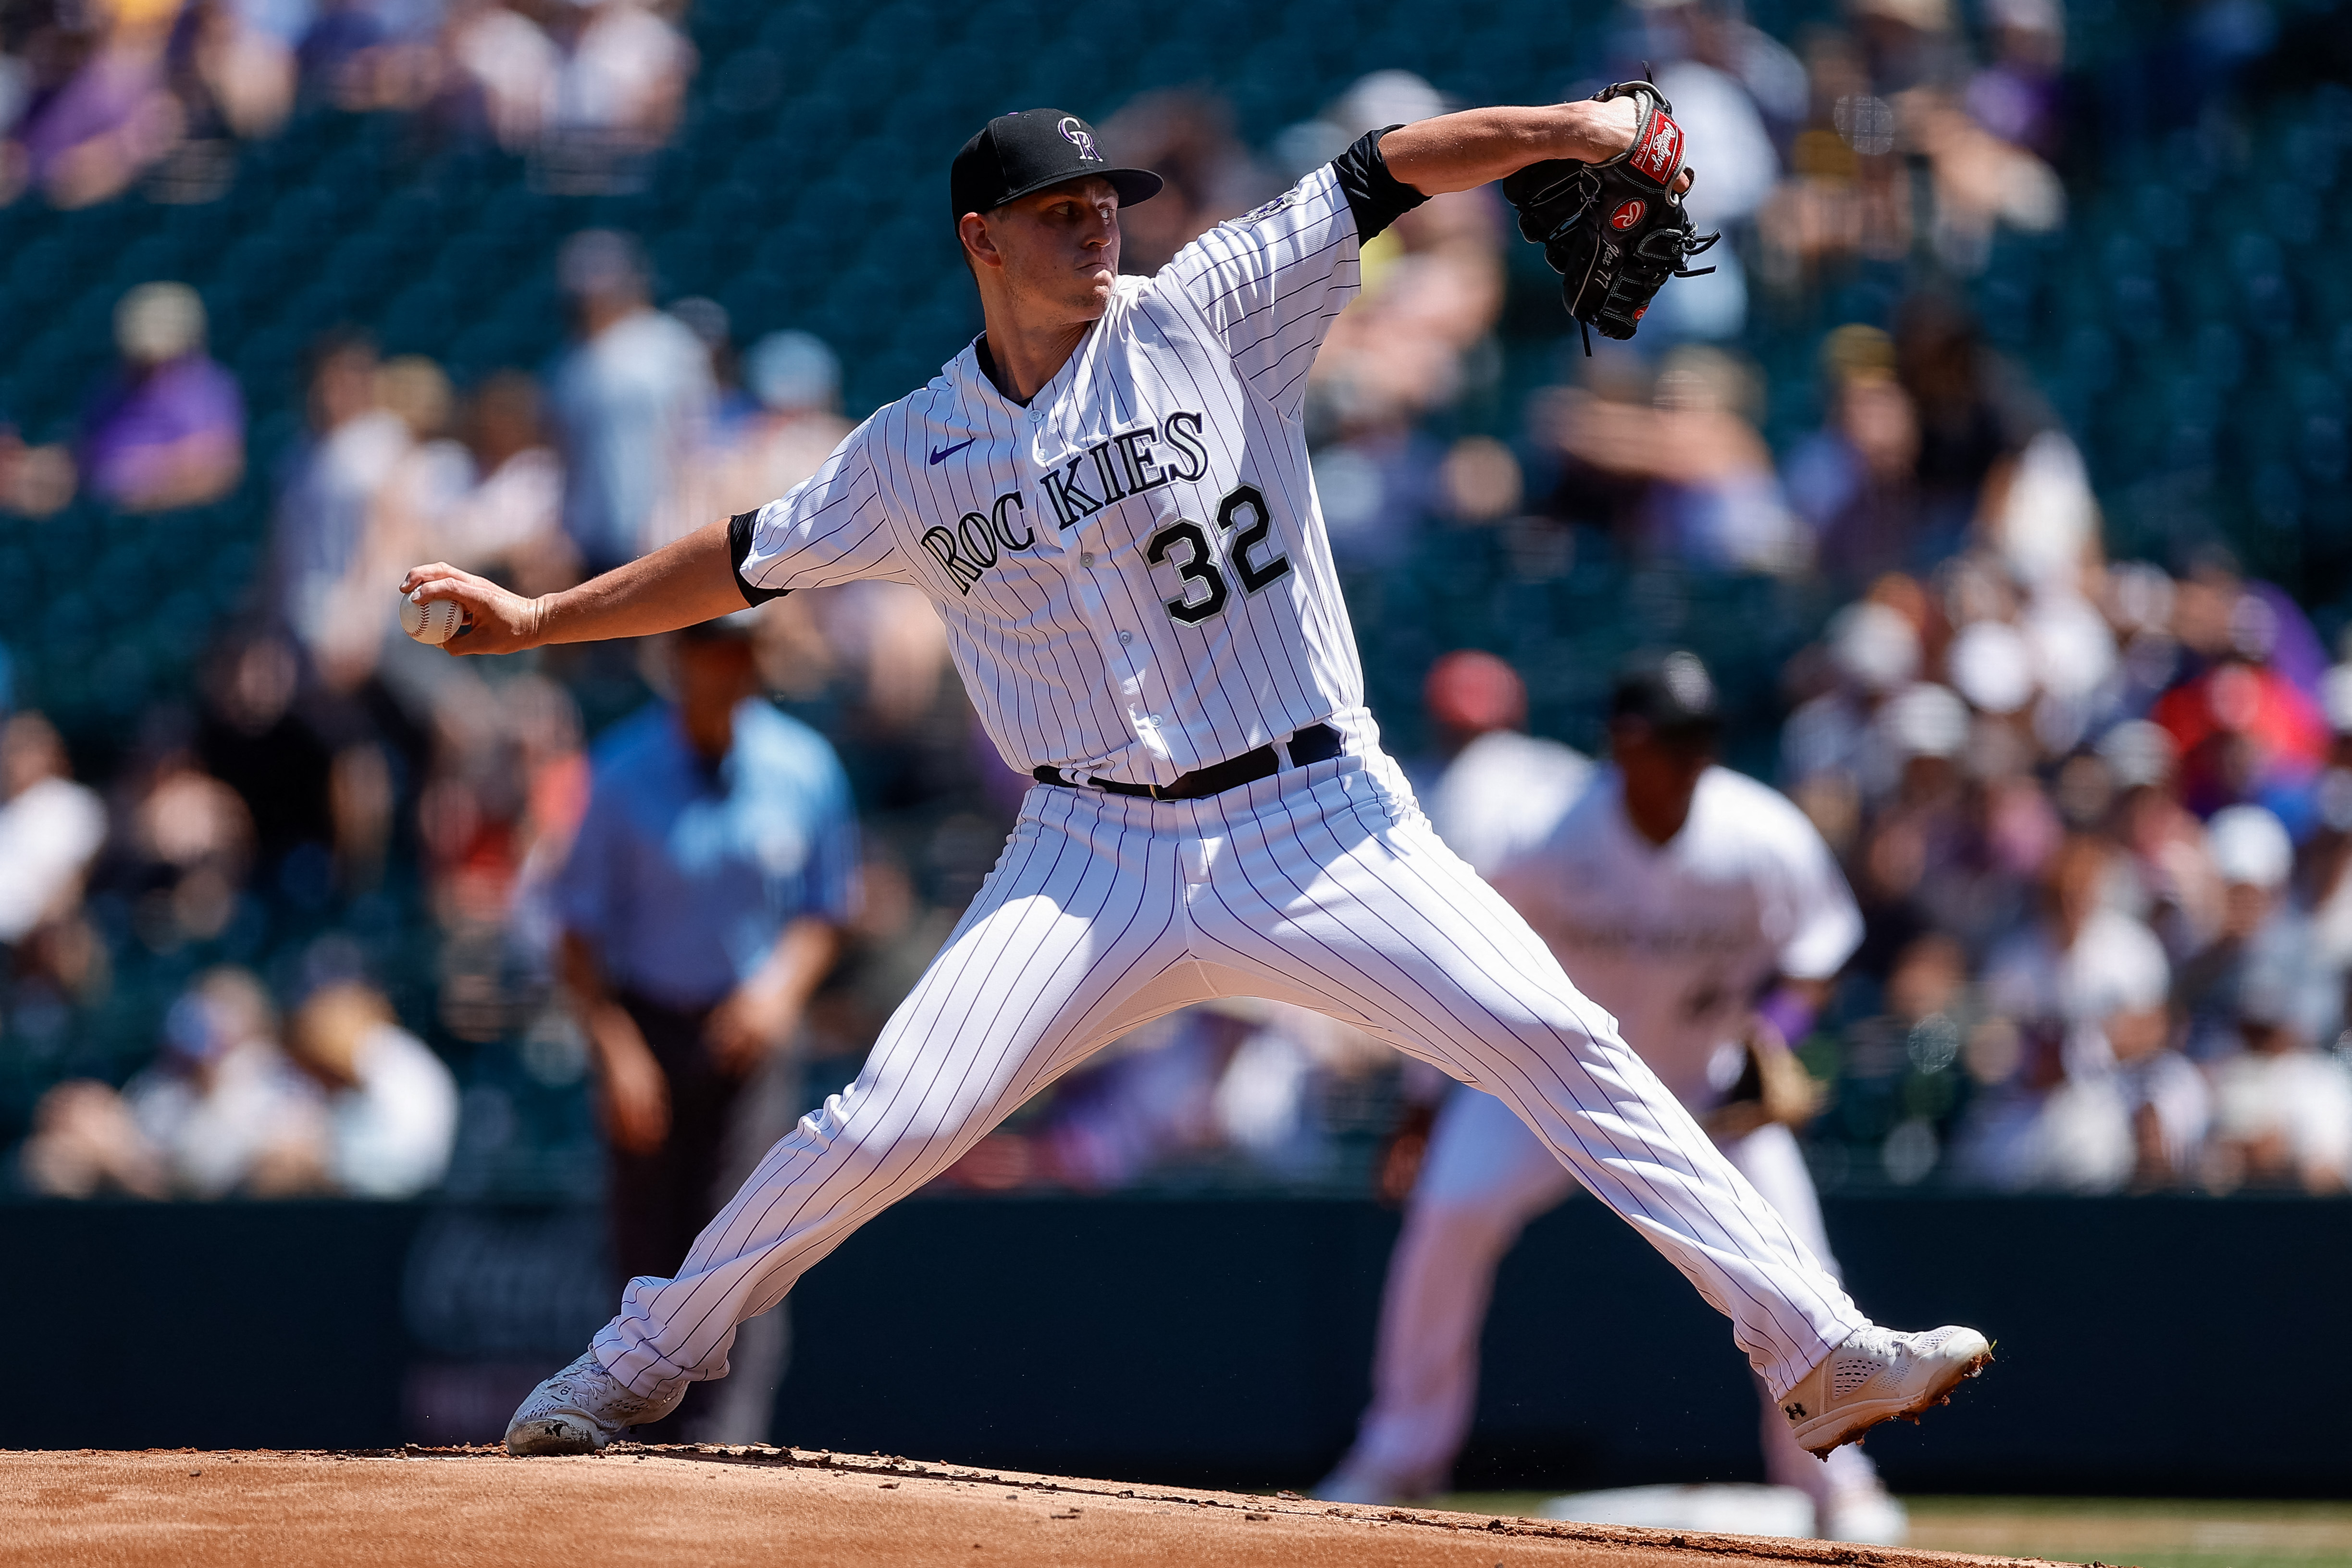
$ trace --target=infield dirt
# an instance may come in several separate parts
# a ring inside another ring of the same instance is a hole
[[[803,1450],[624,1445],[596,1458],[513,1459],[495,1449],[409,1449],[353,1452],[56,1451],[0,1453],[0,1563],[184,1565],[201,1568],[627,1562],[683,1564],[963,1565],[1219,1564],[1219,1568],[1485,1568],[1491,1564],[1583,1564],[1597,1568],[1698,1568],[1699,1564],[1811,1565],[1815,1568],[1954,1568],[2016,1560],[1572,1524],[1433,1511],[1335,1507],[1310,1500],[1030,1475]]]

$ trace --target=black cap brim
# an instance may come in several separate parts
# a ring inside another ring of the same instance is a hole
[[[1160,193],[1164,187],[1163,178],[1155,172],[1140,169],[1120,168],[1117,169],[1088,169],[1078,172],[1057,174],[1034,183],[1005,195],[997,206],[1005,205],[1042,191],[1091,178],[1103,178],[1114,187],[1122,208],[1136,205]],[[982,211],[997,210],[994,206]]]

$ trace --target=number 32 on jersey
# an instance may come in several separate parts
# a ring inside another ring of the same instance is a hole
[[[1184,586],[1181,596],[1162,601],[1172,621],[1194,626],[1220,613],[1229,601],[1230,589],[1213,546],[1202,525],[1181,518],[1160,529],[1148,543],[1145,558],[1152,564],[1173,563]],[[1217,507],[1216,524],[1220,536],[1231,535],[1230,565],[1246,594],[1256,594],[1291,570],[1287,557],[1266,548],[1272,522],[1264,495],[1255,486],[1244,483],[1228,493]]]

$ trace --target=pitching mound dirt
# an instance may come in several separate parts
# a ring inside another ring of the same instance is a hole
[[[905,1568],[919,1564],[1217,1564],[1219,1568],[1486,1568],[1492,1564],[1578,1563],[1601,1568],[1697,1568],[1697,1564],[1814,1564],[1842,1568],[1958,1568],[2014,1560],[1572,1524],[1427,1511],[1333,1507],[1310,1500],[1066,1479],[788,1449],[623,1446],[597,1458],[515,1460],[494,1449],[415,1449],[359,1452],[16,1452],[0,1454],[0,1563],[270,1567],[625,1562]]]

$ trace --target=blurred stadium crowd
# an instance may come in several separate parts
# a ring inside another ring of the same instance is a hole
[[[1441,653],[1477,646],[1517,666],[1529,728],[1590,748],[1612,665],[1635,646],[1696,647],[1735,705],[1727,759],[1788,789],[1841,856],[1869,933],[1803,1058],[1832,1090],[1809,1146],[1824,1188],[2342,1190],[2352,1181],[2352,530],[2343,491],[2352,319],[2330,191],[2352,134],[2347,22],[2333,6],[2221,0],[2137,9],[2035,0],[1538,7],[1207,4],[1163,37],[1126,19],[1034,51],[1035,8],[534,0],[7,0],[0,19],[0,569],[23,600],[0,639],[0,1135],[24,1190],[60,1195],[580,1194],[597,1180],[588,1051],[556,988],[550,894],[589,799],[592,737],[673,684],[671,649],[567,649],[478,668],[403,638],[391,587],[406,563],[444,558],[532,591],[562,585],[790,487],[865,411],[924,377],[978,326],[936,199],[954,141],[1012,95],[1095,113],[1117,156],[1164,171],[1171,189],[1126,222],[1127,266],[1143,272],[1373,128],[1471,101],[1575,93],[1650,64],[1692,135],[1699,224],[1727,231],[1717,274],[1670,286],[1636,341],[1585,357],[1492,191],[1437,198],[1367,249],[1365,291],[1331,334],[1308,402],[1316,477],[1385,730],[1427,785],[1467,733],[1420,698]],[[814,1087],[843,1079],[990,865],[1023,786],[985,747],[914,591],[864,583],[776,601],[755,634],[765,685],[838,748],[865,827],[861,902],[802,1041]],[[1063,1082],[943,1179],[971,1190],[1281,1185],[1401,1196],[1431,1084],[1348,1030],[1264,1008],[1168,1019]]]

